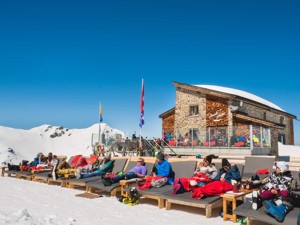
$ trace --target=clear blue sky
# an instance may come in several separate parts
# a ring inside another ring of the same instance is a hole
[[[84,128],[98,122],[99,100],[104,108],[104,122],[128,133],[139,132],[139,106],[141,87],[141,78],[145,79],[145,124],[143,128],[143,136],[159,136],[161,131],[161,120],[158,115],[175,106],[175,88],[171,81],[193,84],[206,84],[217,85],[239,89],[255,94],[276,104],[288,112],[300,118],[300,28],[300,1],[269,0],[229,1],[200,0],[190,1],[161,1],[157,0],[145,1],[79,1],[75,0],[27,1],[1,0],[0,8],[0,125],[27,129],[44,124],[61,125],[71,128]],[[300,145],[300,121],[294,121],[296,144]]]

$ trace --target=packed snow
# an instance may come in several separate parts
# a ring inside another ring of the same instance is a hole
[[[214,211],[212,218],[206,219],[204,209],[192,208],[166,210],[157,208],[157,202],[146,202],[142,200],[140,204],[133,206],[126,205],[118,201],[115,197],[105,196],[100,198],[90,199],[74,196],[84,191],[64,188],[58,186],[13,178],[5,177],[0,177],[0,188],[1,192],[0,199],[0,224],[27,225],[104,225],[108,224],[112,225],[123,224],[138,225],[142,224],[147,225],[159,224],[163,225],[165,224],[180,225],[184,224],[195,225],[201,224],[203,225],[210,224],[219,225],[224,224],[222,218],[218,216],[218,212]]]

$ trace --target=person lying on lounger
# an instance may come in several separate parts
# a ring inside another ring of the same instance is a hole
[[[137,165],[126,173],[112,177],[110,177],[102,179],[102,183],[106,186],[109,186],[113,184],[113,183],[117,183],[121,180],[128,180],[134,178],[143,178],[145,177],[147,173],[147,169],[143,158],[139,158],[137,161]]]
[[[95,171],[90,173],[82,173],[82,169],[80,168],[77,169],[75,173],[76,178],[78,179],[91,177],[96,176],[101,176],[107,173],[107,172],[111,172],[114,164],[114,160],[111,160],[111,154],[109,154],[105,156],[102,163],[99,168]]]
[[[200,199],[204,197],[211,196],[218,196],[224,193],[233,189],[232,180],[239,181],[241,180],[241,176],[238,168],[235,164],[231,165],[227,159],[223,157],[222,162],[222,167],[216,177],[213,179],[214,181],[205,185],[206,186],[198,187],[194,188],[192,192],[192,197]]]
[[[174,180],[172,193],[173,195],[185,192],[187,192],[191,191],[194,187],[203,186],[212,181],[217,175],[218,174],[217,169],[213,163],[212,164],[212,159],[218,157],[214,155],[207,155],[203,160],[203,162],[199,163],[195,171],[194,170],[194,175],[190,178],[177,178]]]
[[[156,156],[156,161],[153,172],[153,176],[147,176],[144,184],[138,187],[139,190],[143,190],[152,188],[153,187],[158,188],[167,184],[172,184],[174,181],[174,172],[173,172],[171,164],[166,160],[163,151]]]

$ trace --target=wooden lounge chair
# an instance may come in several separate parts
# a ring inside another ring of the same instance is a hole
[[[24,171],[19,171],[15,172],[16,178],[19,179],[23,179],[32,180],[35,175],[41,173],[45,173],[43,172],[50,173],[48,172],[52,170],[50,169],[44,169],[46,170],[41,170],[32,172]],[[57,156],[57,157],[59,161],[59,163],[64,162],[62,161],[66,160],[66,156]]]
[[[52,168],[51,170],[49,170],[37,173],[33,173],[32,176],[32,180],[34,181],[38,181],[48,183],[48,179],[49,179],[52,177],[48,175],[51,175],[53,170]],[[58,162],[58,166],[65,162],[66,161],[66,157],[57,157],[59,161]]]
[[[248,223],[246,224],[250,225],[253,221],[257,221],[272,225],[294,225],[297,223],[297,219],[298,215],[300,212],[300,208],[295,208],[287,214],[283,222],[278,222],[273,218],[266,214],[264,206],[263,206],[257,210],[253,210],[251,202],[246,202],[236,208],[233,212],[238,215],[243,216],[248,218]],[[298,183],[300,183],[299,171],[292,171],[292,175],[294,179],[293,182]]]
[[[57,184],[63,187],[66,184],[63,182],[67,179],[64,177],[60,177],[56,179],[53,179],[52,175],[50,178],[47,174],[48,179],[44,180],[46,181],[48,185]],[[75,156],[71,156],[68,161],[69,162],[67,162],[70,166],[72,161],[74,157]],[[45,176],[44,174],[43,176]]]
[[[49,185],[53,184],[57,184],[61,186],[62,187],[66,187],[66,181],[71,178],[74,178],[75,175],[73,174],[66,174],[65,176],[59,177],[56,179],[51,178],[53,177],[48,178],[47,182]],[[68,164],[71,166],[73,166],[72,163],[71,163],[74,157],[73,155],[68,161]],[[100,158],[98,163],[101,164],[103,159],[103,158],[104,157]],[[87,159],[90,157],[84,157]]]
[[[207,197],[199,200],[191,197],[191,192],[186,192],[181,194],[173,195],[172,196],[171,191],[167,191],[167,192],[162,193],[161,197],[165,199],[166,199],[166,209],[170,211],[172,204],[176,204],[195,207],[201,208],[205,209],[205,214],[208,219],[211,215],[212,211],[212,209],[216,208],[220,208],[222,205],[222,197],[218,196]],[[237,166],[240,172],[240,173],[242,177],[244,166],[241,164],[237,164]],[[216,168],[219,169],[221,168],[221,163],[215,163]]]
[[[140,178],[135,178],[128,180],[120,181],[120,183],[115,183],[109,186],[104,186],[101,180],[97,180],[89,182],[86,185],[86,191],[88,192],[92,192],[96,190],[98,191],[111,193],[109,194],[112,196],[116,196],[118,192],[121,192],[122,193],[124,189],[128,187],[132,184],[137,182],[138,181],[143,180]],[[154,165],[154,158],[151,160],[146,160],[146,165],[148,173],[149,174],[151,173]],[[135,160],[130,160],[127,165],[125,171],[129,171],[130,170],[134,167],[136,166],[136,160],[138,159],[133,159]]]
[[[242,178],[243,180],[250,179],[251,177],[255,175],[257,170],[266,168],[269,169],[270,173],[273,169],[272,168],[275,160],[275,156],[246,156],[245,158],[245,162],[243,174]],[[260,178],[267,176],[268,175],[261,175]]]
[[[69,188],[80,187],[86,187],[86,184],[92,181],[96,180],[100,180],[101,178],[101,176],[92,176],[94,177],[83,178],[81,179],[73,178],[66,180],[65,181],[65,186]],[[113,160],[115,161],[114,164],[112,171],[112,173],[116,173],[120,171],[123,171],[128,159],[126,158],[115,158],[111,160]]]
[[[127,198],[128,194],[128,189],[133,184],[139,182],[141,182],[145,180],[145,178],[132,178],[134,179],[126,180],[121,180],[119,184],[121,189],[121,195],[126,196]],[[152,171],[155,163],[155,158],[151,158],[145,160],[145,165],[147,169],[147,175],[152,175]],[[128,171],[133,168],[136,164],[136,160],[134,160],[132,165],[131,167],[128,163],[127,169],[128,167]],[[132,161],[128,162],[130,163]],[[125,191],[126,189],[127,191]]]
[[[139,190],[139,195],[140,193],[141,197],[146,198],[153,199],[158,201],[158,207],[160,208],[164,208],[165,206],[165,201],[168,196],[164,194],[167,193],[171,193],[172,191],[172,185],[165,185],[165,186],[158,188],[153,188],[146,190]],[[191,177],[193,173],[195,170],[196,164],[196,160],[185,160],[181,161],[176,161],[170,162],[172,166],[172,168],[175,174],[175,177]]]

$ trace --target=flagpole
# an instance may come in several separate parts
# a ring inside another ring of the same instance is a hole
[[[142,128],[140,128],[140,135],[139,148],[139,155],[141,155],[140,152],[141,154],[142,146]]]
[[[99,131],[98,142],[100,146],[101,143],[101,118],[100,109],[101,105],[99,100],[99,121],[98,119],[99,123]]]

